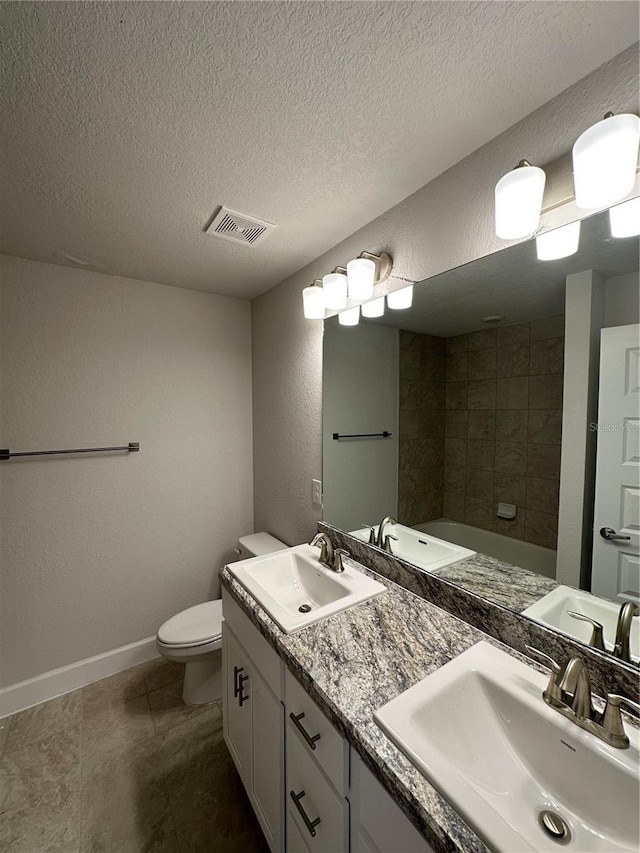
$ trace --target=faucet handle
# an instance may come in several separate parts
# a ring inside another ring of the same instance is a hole
[[[640,705],[637,703],[623,696],[615,694],[608,694],[601,724],[613,745],[621,748],[625,748],[629,746],[629,739],[625,732],[621,714],[621,705],[625,705],[640,715]]]
[[[349,552],[341,548],[339,548],[334,551],[334,557],[332,567],[335,572],[341,573],[344,571],[343,558],[351,556]]]
[[[384,538],[383,549],[386,552],[393,555],[391,544],[391,540],[398,541],[398,537],[392,534],[386,534]]]
[[[368,544],[376,546],[376,536],[375,527],[366,523],[362,523],[361,526],[370,530]]]
[[[549,704],[564,704],[562,693],[559,684],[565,669],[558,664],[551,656],[530,645],[526,645],[527,650],[535,656],[539,658],[551,668],[551,671],[548,684],[546,688],[543,692],[543,698]]]
[[[605,651],[603,631],[603,625],[590,617],[574,611],[567,611],[568,615],[578,620],[590,623],[593,629],[589,642],[590,646],[599,650]]]

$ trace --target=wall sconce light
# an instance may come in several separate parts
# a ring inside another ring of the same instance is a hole
[[[322,280],[317,279],[312,286],[303,290],[303,305],[305,319],[324,319],[325,309],[341,311],[347,307],[347,296],[355,301],[363,302],[372,298],[375,286],[387,280],[391,274],[393,267],[393,258],[387,253],[374,254],[369,252],[362,252],[359,257],[349,262],[346,267],[338,266],[331,273],[324,276]],[[360,311],[355,312],[351,308],[344,312],[350,316],[344,322],[340,314],[340,322],[344,325],[355,325],[359,321]],[[364,316],[382,316],[383,309],[378,313]],[[380,310],[379,305],[369,310]],[[377,299],[371,303],[378,303]]]
[[[312,286],[303,289],[303,303],[304,317],[307,319],[323,319],[325,314],[325,296],[321,280],[316,280]]]
[[[356,305],[356,306],[343,311],[338,315],[339,323],[344,326],[354,326],[359,323],[360,315],[360,306]]]
[[[413,284],[408,286],[387,294],[387,304],[390,309],[399,310],[411,307],[413,295]]]
[[[545,172],[540,168],[532,165],[526,160],[522,160],[515,168],[500,179],[495,188],[495,215],[496,235],[503,239],[518,239],[532,235],[538,229],[546,178]]]
[[[622,238],[640,235],[640,196],[615,207],[611,207],[609,211],[611,234],[613,238]]]
[[[362,316],[368,318],[376,318],[384,316],[385,297],[383,296],[371,300],[362,304],[361,309]]]
[[[580,230],[580,221],[575,221],[551,231],[541,234],[536,237],[536,250],[538,259],[544,261],[554,260],[570,256],[576,252],[579,244]]]
[[[339,310],[346,308],[347,302],[347,276],[341,273],[334,272],[324,276],[322,280],[322,284],[325,297],[325,308]]]
[[[591,209],[609,207],[631,192],[634,186],[640,140],[640,118],[632,114],[622,114],[618,115],[608,112],[602,120],[585,131],[578,139],[573,147],[573,165],[576,205],[583,209]]]

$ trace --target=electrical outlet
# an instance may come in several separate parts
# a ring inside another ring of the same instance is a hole
[[[312,479],[312,503],[317,506],[322,506],[322,484],[321,480],[317,479]]]

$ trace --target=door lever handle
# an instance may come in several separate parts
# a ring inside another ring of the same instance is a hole
[[[609,527],[603,527],[599,530],[601,537],[608,541],[627,541],[631,539],[630,535],[625,535],[617,534],[615,530]]]

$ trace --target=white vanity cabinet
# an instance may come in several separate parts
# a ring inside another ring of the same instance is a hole
[[[284,849],[284,733],[282,695],[283,665],[278,656],[233,600],[223,590],[223,731],[225,740],[272,853],[281,853]]]
[[[433,853],[432,849],[333,725],[284,665],[280,658],[227,592],[223,589],[223,728],[225,740],[272,853],[398,853]]]

